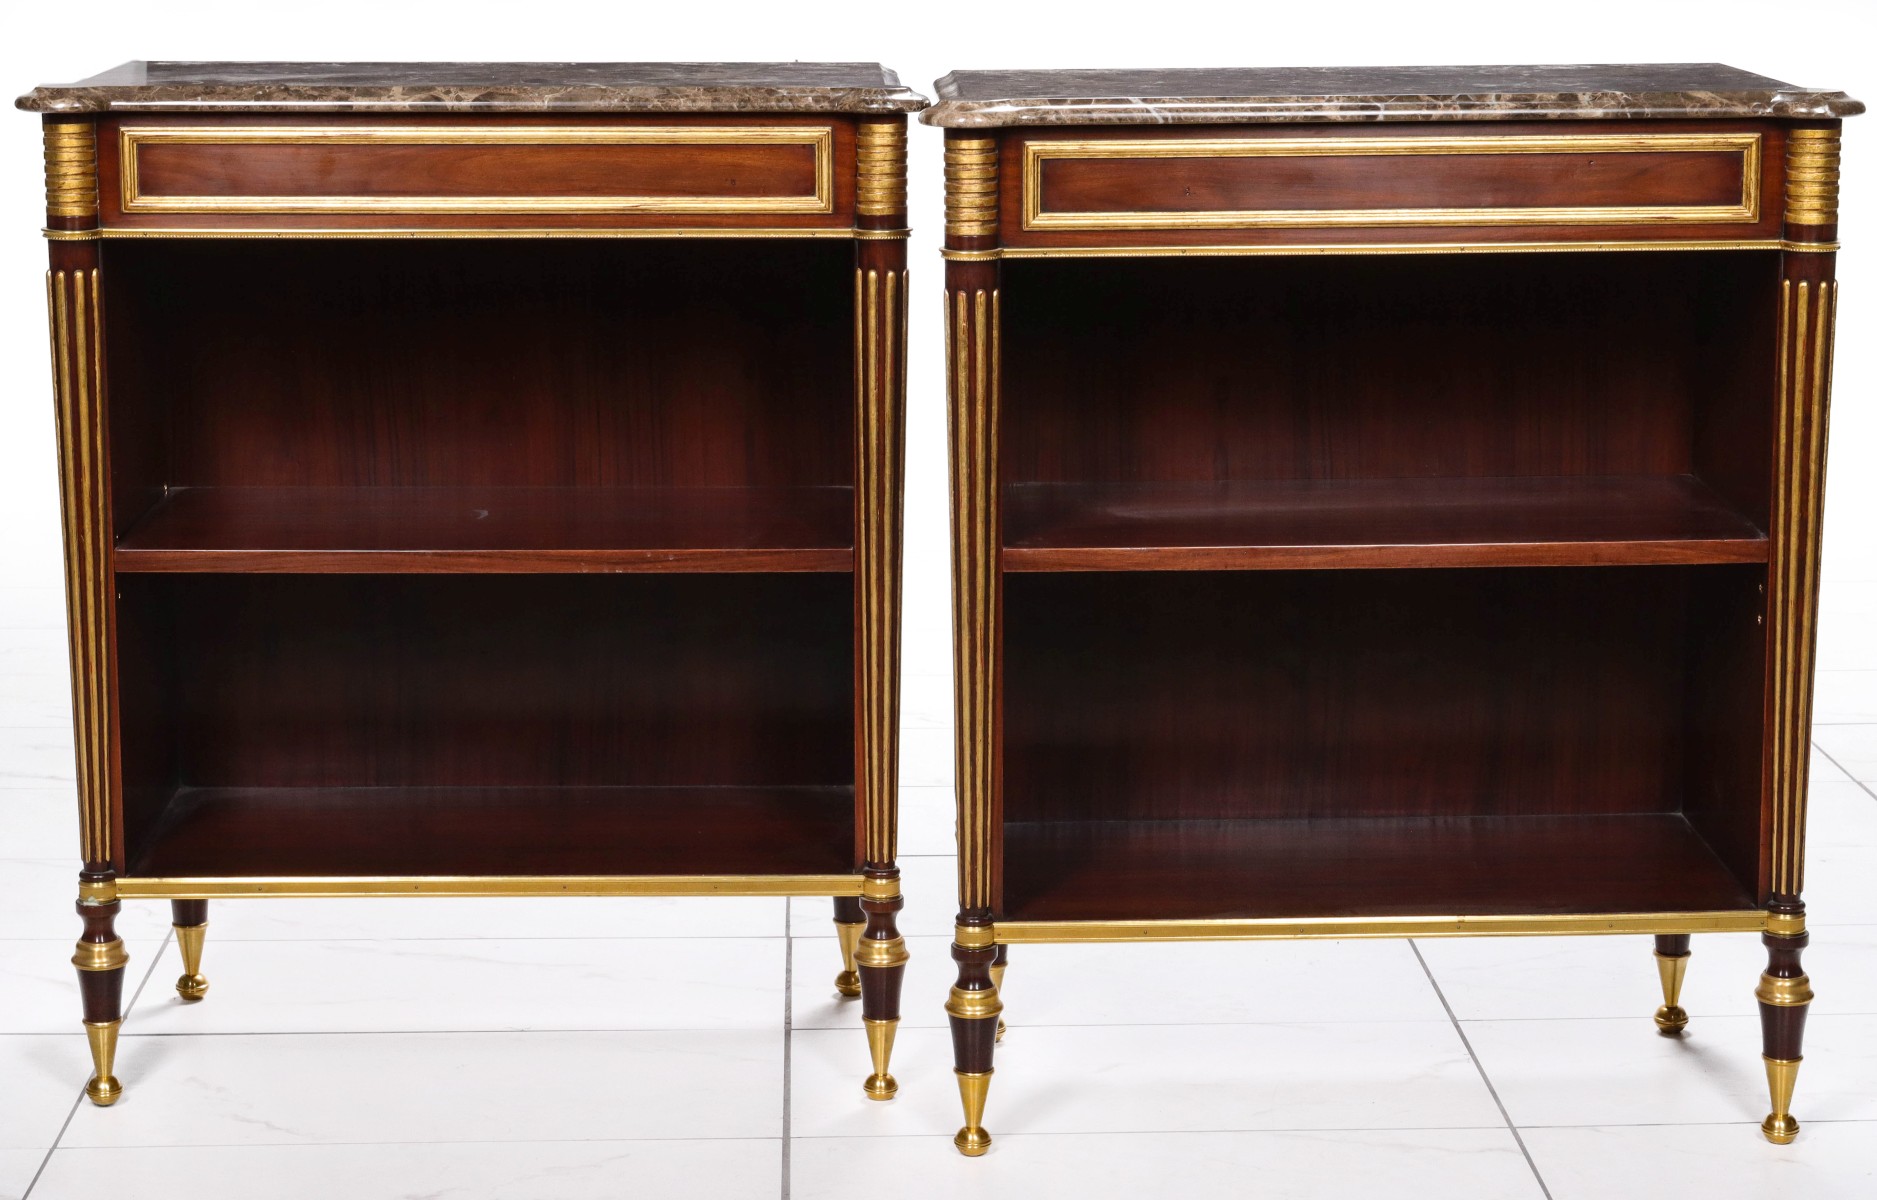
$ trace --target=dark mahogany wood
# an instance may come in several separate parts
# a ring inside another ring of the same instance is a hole
[[[1798,1060],[1802,1057],[1803,1039],[1809,1004],[1775,1005],[1762,1001],[1758,1004],[1763,1034],[1763,1053],[1766,1058],[1784,1061]],[[1781,935],[1766,933],[1761,936],[1768,955],[1766,975],[1776,979],[1797,979],[1805,977],[1801,956],[1809,941],[1809,934]]]
[[[864,951],[859,957],[859,973],[862,991],[863,1016],[869,1021],[896,1021],[900,1019],[905,962],[889,966],[869,966]],[[866,942],[893,942],[901,939],[896,918],[904,906],[903,896],[894,896],[887,899],[861,898],[860,907],[866,918],[866,927],[862,933],[863,947]]]
[[[1085,821],[1065,820],[1012,823],[1005,825],[1006,881],[1002,916],[1012,920],[1113,920],[1366,916],[1608,913],[1751,909],[1755,901],[1750,887],[1725,867],[1684,817],[1669,812],[1604,816],[1399,817],[1390,818],[1327,817],[1296,820]]]
[[[852,565],[853,494],[845,487],[561,488],[489,487],[232,487],[175,489],[118,542],[115,557],[119,572],[443,573],[849,571]]]
[[[208,919],[208,901],[204,899],[171,900],[172,920],[173,925],[187,927],[205,925]]]
[[[132,875],[156,877],[517,875],[846,873],[852,870],[852,792],[847,787],[535,787],[185,787],[179,791],[130,867]]]
[[[1512,121],[1308,126],[1196,125],[1167,130],[1132,126],[1037,128],[1008,133],[1001,139],[1000,237],[1008,247],[1346,245],[1456,243],[1593,243],[1677,240],[1760,240],[1776,245],[1781,226],[1777,199],[1784,186],[1784,127],[1776,122],[1628,120],[1617,124]],[[1375,212],[1373,222],[1304,223],[1265,227],[1153,227],[1116,215],[1108,229],[1025,228],[1024,146],[1065,140],[1169,143],[1322,138],[1347,144],[1347,154],[1300,157],[1178,157],[1043,161],[1043,211],[1177,215],[1182,212],[1341,209]],[[1701,148],[1669,152],[1607,153],[1590,146],[1543,153],[1435,156],[1363,152],[1373,138],[1651,136],[1757,135],[1760,141],[1757,208],[1748,217],[1694,216],[1663,221],[1661,209],[1686,205],[1738,207],[1745,197],[1742,153]],[[1465,211],[1412,224],[1391,219],[1390,210],[1508,208],[1580,210],[1575,221],[1534,214],[1510,221],[1473,221]],[[1581,211],[1593,206],[1619,210],[1598,217]]]
[[[1686,934],[1659,934],[1654,936],[1655,952],[1665,957],[1681,957],[1690,954],[1691,937]]]
[[[121,965],[113,969],[103,970],[78,969],[77,973],[85,1022],[94,1024],[115,1022],[123,1016],[122,995],[125,967]],[[93,903],[81,900],[76,907],[84,928],[79,940],[81,954],[86,945],[105,945],[119,940],[114,925],[121,907],[119,902]],[[87,871],[82,879],[97,874]]]
[[[1719,494],[1690,475],[1346,480],[1206,483],[1070,483],[1013,485],[1005,494],[1005,571],[1178,570],[1480,566],[1575,566],[1662,563],[1765,562],[1767,537]]]
[[[99,121],[99,172],[103,226],[123,230],[546,229],[590,232],[623,229],[843,229],[854,225],[854,118],[836,114],[504,114],[498,119],[470,114],[252,114],[176,116],[148,114],[107,117]],[[778,211],[775,200],[816,197],[815,152],[805,145],[602,145],[563,140],[555,143],[462,144],[437,137],[434,144],[361,145],[324,140],[305,145],[270,146],[234,142],[239,134],[273,130],[405,130],[414,134],[495,128],[510,135],[537,128],[571,137],[637,128],[668,130],[826,130],[830,139],[827,211]],[[122,131],[170,127],[227,133],[230,142],[140,147],[136,172],[140,193],[184,211],[128,211],[123,199]],[[597,195],[671,197],[729,196],[749,206],[735,211],[650,212],[627,203],[607,212],[553,211],[553,199]],[[436,197],[472,204],[476,197],[535,198],[534,211],[399,212],[331,202],[345,197]],[[288,197],[329,203],[325,210],[247,212],[177,204],[176,197]]]

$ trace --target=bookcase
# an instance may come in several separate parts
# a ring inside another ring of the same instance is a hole
[[[861,999],[874,1062],[866,1094],[886,1099],[903,964],[895,822],[905,278],[905,114],[924,105],[887,70],[868,64],[231,64],[147,62],[21,98],[44,119],[51,326],[58,414],[83,843],[78,966],[95,1069],[88,1095],[110,1105],[126,955],[112,923],[124,900],[172,900],[186,999],[200,999],[208,901],[245,897],[396,895],[735,895],[832,897],[845,961],[836,986]]]
[[[1606,933],[1652,933],[1665,997],[1655,1028],[1675,1035],[1689,1020],[1677,1002],[1693,933],[1759,930],[1770,959],[1759,986],[1774,1142],[1797,1135],[1790,1106],[1810,985],[1801,968],[1803,833],[1834,281],[1839,121],[1859,103],[1710,64],[1628,67],[953,73],[923,120],[946,128],[946,350],[950,384],[961,892],[949,1013],[965,1119],[957,1148],[979,1155],[1009,946],[1043,942]]]

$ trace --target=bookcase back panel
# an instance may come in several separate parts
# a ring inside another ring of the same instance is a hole
[[[118,488],[131,492],[162,486],[842,486],[852,484],[853,268],[849,244],[792,242],[447,240],[425,242],[376,240],[113,243],[106,267],[118,297],[111,312],[112,425],[137,433],[119,442]]]

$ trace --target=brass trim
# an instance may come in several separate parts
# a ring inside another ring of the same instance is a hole
[[[1664,1002],[1654,1013],[1654,1022],[1663,1034],[1678,1034],[1689,1024],[1688,1013],[1680,1005],[1679,1000],[1691,954],[1668,955],[1656,950],[1655,956]]]
[[[979,949],[991,947],[998,943],[994,927],[988,925],[980,926],[958,925],[955,928],[954,941],[959,947],[969,949]]]
[[[110,228],[86,233],[106,239],[258,238],[288,240],[311,239],[412,239],[457,238],[480,239],[524,238],[530,239],[701,238],[745,239],[812,238],[852,240],[858,231],[848,228],[805,227],[799,228],[692,227],[578,228],[556,229],[526,228],[304,228],[137,228]]]
[[[1776,935],[1789,937],[1803,935],[1806,931],[1804,914],[1769,913],[1766,922],[1766,932]]]
[[[111,533],[107,445],[102,392],[103,379],[98,268],[46,273],[61,487],[65,574],[81,849],[86,862],[109,862],[112,856],[111,630],[115,589],[110,557]]]
[[[954,1137],[954,1145],[964,1156],[977,1157],[986,1153],[992,1143],[992,1138],[982,1125],[987,1093],[994,1071],[990,1070],[974,1073],[955,1070],[965,1122]]]
[[[944,174],[945,182],[946,232],[949,237],[995,236],[997,229],[998,188],[997,141],[993,138],[948,138],[945,145]]]
[[[1824,242],[1802,242],[1789,240],[1781,240],[1780,247],[1785,252],[1812,253],[1837,253],[1842,247],[1839,241]]]
[[[854,960],[858,968],[869,969],[883,969],[903,966],[911,958],[902,938],[876,939],[863,937],[856,948]]]
[[[870,1100],[883,1101],[892,1099],[897,1091],[897,1083],[889,1069],[899,1018],[877,1019],[863,1017],[863,1026],[868,1042],[872,1073],[863,1083],[863,1092]]]
[[[896,876],[891,878],[877,878],[868,876],[863,878],[860,895],[864,898],[879,900],[889,900],[898,898],[901,894],[900,881]],[[882,861],[890,860],[891,855],[887,855]]]
[[[1786,224],[1805,226],[1834,225],[1838,219],[1841,132],[1836,129],[1792,129],[1787,132],[1786,153],[1786,190],[1784,220]]]
[[[858,728],[855,746],[866,859],[873,864],[890,863],[896,858],[901,592],[905,356],[907,275],[899,270],[868,267],[855,269],[854,296],[855,475],[854,554]],[[896,879],[867,879],[861,894],[881,900],[900,894]]]
[[[81,881],[78,886],[79,897],[78,904],[92,906],[104,905],[117,902],[117,887],[115,879],[100,881]]]
[[[1111,257],[1223,257],[1272,255],[1290,256],[1561,253],[1587,252],[1700,251],[1779,250],[1788,247],[1781,239],[1663,239],[1659,240],[1490,242],[1297,244],[1172,246],[1077,246],[1009,247],[988,251],[943,251],[946,257],[972,260],[991,258]]]
[[[130,961],[121,937],[105,942],[79,941],[71,961],[79,971],[88,973],[114,971],[122,968]]]
[[[124,1089],[114,1075],[114,1059],[122,1022],[121,1018],[105,1022],[83,1022],[94,1067],[93,1073],[85,1088],[88,1098],[99,1107],[108,1107],[119,1099]]]
[[[100,240],[103,236],[103,231],[96,228],[76,230],[65,230],[46,228],[41,230],[42,236],[47,241],[69,241],[74,242]]]
[[[184,969],[174,985],[178,994],[185,1002],[199,1001],[207,994],[209,984],[200,969],[206,935],[207,923],[195,925],[172,925]]]
[[[999,490],[1000,292],[995,289],[948,292],[947,349],[952,516],[956,739],[960,906],[966,910],[990,907],[996,790],[996,672],[1000,652],[998,547],[1001,543]]]
[[[966,1020],[981,1020],[995,1018],[1003,1012],[1003,1005],[995,987],[973,990],[952,986],[944,1008],[948,1016]]]
[[[221,897],[310,897],[431,895],[472,896],[838,896],[860,896],[862,877],[858,875],[701,875],[697,876],[531,876],[327,877],[123,878],[118,881],[119,895],[127,899],[207,899]]]
[[[168,127],[128,126],[119,133],[121,207],[124,213],[361,213],[365,214],[610,213],[663,214],[704,213],[829,213],[834,210],[832,126],[764,126],[720,127],[645,126],[607,129],[572,126],[345,126]],[[784,145],[809,146],[814,154],[814,194],[783,196],[311,196],[289,195],[206,196],[152,196],[141,191],[138,156],[143,147],[161,145],[363,145],[612,145],[627,146]]]
[[[1763,973],[1754,994],[1760,1003],[1775,1007],[1800,1007],[1810,1004],[1815,997],[1807,975],[1803,974],[1791,978],[1775,976]]]
[[[1490,936],[1569,934],[1690,933],[1761,931],[1767,915],[1759,910],[1722,910],[1703,912],[1602,914],[1277,918],[1246,918],[1134,921],[1001,921],[994,927],[998,944],[1150,941],[1154,942],[1323,938]]]
[[[906,211],[907,132],[904,117],[887,120],[862,120],[857,127],[857,176],[856,213],[862,216],[892,216]]]
[[[96,127],[91,121],[75,122],[48,122],[43,127],[43,149],[47,216],[62,218],[96,218],[99,208]]]
[[[1799,282],[1781,280],[1777,350],[1777,426],[1772,535],[1768,571],[1767,630],[1774,730],[1770,768],[1772,795],[1770,891],[1779,895],[1799,895],[1803,888],[1804,829],[1808,780],[1820,544],[1833,335],[1837,298],[1836,281]]]
[[[1005,252],[999,249],[977,250],[958,250],[942,247],[939,252],[945,260],[969,262],[996,261],[1005,256]]]
[[[908,227],[898,229],[856,229],[851,232],[851,236],[857,240],[905,240],[910,237],[911,231]]]
[[[1761,134],[1753,133],[1415,136],[1366,138],[1260,138],[1112,140],[1037,140],[1024,143],[1022,227],[1027,230],[1078,230],[1335,227],[1349,226],[1691,224],[1754,222],[1760,217]],[[1737,203],[1713,205],[1624,205],[1532,207],[1217,210],[1181,212],[1125,211],[1046,212],[1043,208],[1042,168],[1046,160],[1334,157],[1663,153],[1715,153],[1739,153],[1742,170],[1741,196]]]

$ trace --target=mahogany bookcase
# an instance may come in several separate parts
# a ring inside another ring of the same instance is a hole
[[[1861,104],[1716,65],[1605,67],[954,73],[922,120],[946,128],[946,333],[952,440],[960,885],[950,1017],[965,1118],[957,1148],[980,1155],[1007,946],[1041,942],[1602,933],[1653,933],[1665,996],[1655,1024],[1672,1035],[1688,1022],[1677,1001],[1692,933],[1761,930],[1770,959],[1759,985],[1773,1142],[1796,1136],[1790,1104],[1810,986],[1801,968],[1803,831],[1834,279],[1839,122]]]
[[[170,899],[185,968],[178,992],[199,1000],[207,901],[222,897],[406,895],[737,895],[833,897],[845,963],[836,986],[861,998],[875,1067],[866,1094],[885,1099],[903,968],[895,818],[905,281],[905,116],[925,103],[880,66],[861,64],[222,64],[150,62],[21,98],[44,122],[51,325],[61,458],[83,858],[77,964],[95,1066],[89,1097],[110,1105],[126,955],[112,923],[124,899]]]

